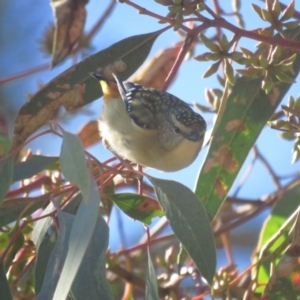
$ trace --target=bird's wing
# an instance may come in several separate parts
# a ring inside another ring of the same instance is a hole
[[[157,122],[153,108],[153,100],[149,91],[148,93],[146,89],[140,85],[133,83],[127,82],[123,82],[121,79],[114,75],[115,79],[117,83],[120,94],[122,98],[127,111],[130,117],[135,124],[140,127],[146,129],[157,129]]]

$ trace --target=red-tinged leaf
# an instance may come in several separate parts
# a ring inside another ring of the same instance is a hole
[[[164,215],[158,202],[152,199],[146,198],[142,196],[136,194],[128,193],[121,193],[123,194],[105,195],[112,201],[126,214],[133,219],[138,220],[146,224],[150,224],[154,217],[160,217]]]
[[[52,57],[52,67],[53,67],[62,61],[71,51],[73,47],[78,41],[82,34],[86,18],[86,12],[85,5],[89,0],[82,0],[76,1],[76,5],[73,0],[64,0],[60,1],[52,0],[51,3],[52,8],[55,19],[55,29],[53,42]]]
[[[77,134],[81,141],[82,141],[84,148],[87,148],[101,141],[100,133],[99,131],[98,122],[96,121],[91,121],[89,122],[83,126]]]

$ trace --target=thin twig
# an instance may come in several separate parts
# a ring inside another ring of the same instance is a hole
[[[27,70],[22,72],[18,74],[13,75],[3,79],[0,79],[0,85],[2,85],[15,80],[34,74],[38,72],[46,70],[50,68],[50,63],[48,63],[43,65]]]
[[[121,278],[130,283],[137,288],[142,291],[145,291],[145,287],[146,285],[145,280],[138,276],[137,276],[132,272],[130,272],[120,266],[116,264],[116,265],[111,266],[107,269],[109,270],[117,275]],[[158,287],[159,296],[164,298],[166,296],[170,293],[170,290],[167,288]]]
[[[260,213],[265,209],[268,207],[272,206],[284,193],[292,188],[296,185],[300,184],[300,177],[298,177],[292,181],[285,186],[275,192],[267,197],[267,199],[261,199],[259,200],[263,203],[252,210],[248,212],[241,218],[228,224],[226,224],[214,231],[215,238],[216,237],[217,237],[224,232],[236,228],[241,225],[248,221]]]
[[[254,145],[253,149],[256,157],[261,161],[269,173],[273,181],[277,188],[278,189],[282,188],[281,187],[281,183],[278,176],[277,176],[275,172],[269,163],[266,159],[258,149],[256,145]]]
[[[184,42],[176,59],[166,79],[162,88],[163,91],[166,91],[176,75],[186,55],[194,41],[194,36],[192,35],[187,35],[187,36]]]

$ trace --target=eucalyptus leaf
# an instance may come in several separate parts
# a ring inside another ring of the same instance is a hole
[[[211,284],[215,273],[216,265],[216,253],[213,234],[209,220],[206,211],[193,192],[180,183],[173,181],[154,178],[149,176],[149,179],[153,185],[159,202],[162,207],[169,222],[175,234],[182,244],[204,278]]]
[[[1,159],[0,162],[0,206],[2,202],[3,202],[6,195],[9,190],[10,186],[12,182],[13,166],[13,158],[12,156],[8,156],[6,157]]]
[[[4,270],[3,265],[1,259],[0,262],[0,292],[1,300],[11,300],[13,299],[11,294],[9,286],[7,280]]]
[[[26,179],[38,174],[40,172],[46,169],[50,166],[58,162],[58,157],[45,156],[39,155],[31,155],[27,160],[23,162],[19,162],[15,163],[13,171],[13,181],[18,181]]]
[[[159,300],[158,288],[157,284],[157,280],[155,271],[151,258],[149,250],[148,251],[148,268],[146,276],[146,290],[145,299],[148,300]]]

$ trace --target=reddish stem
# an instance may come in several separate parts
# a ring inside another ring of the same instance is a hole
[[[163,91],[166,91],[176,75],[186,55],[190,48],[193,43],[194,39],[194,35],[187,35],[187,36],[184,42],[176,59],[166,79],[162,88]]]
[[[6,196],[6,199],[10,198],[14,198],[21,194],[31,192],[31,191],[36,189],[41,188],[42,185],[50,185],[52,184],[52,180],[47,176],[43,176],[41,177],[36,179],[35,181],[31,182],[28,184],[17,189],[9,191]]]
[[[0,79],[0,85],[5,84],[12,81],[28,76],[41,71],[46,70],[50,68],[50,64],[48,62],[47,64],[36,67],[20,73],[15,75],[13,75],[3,79]]]

